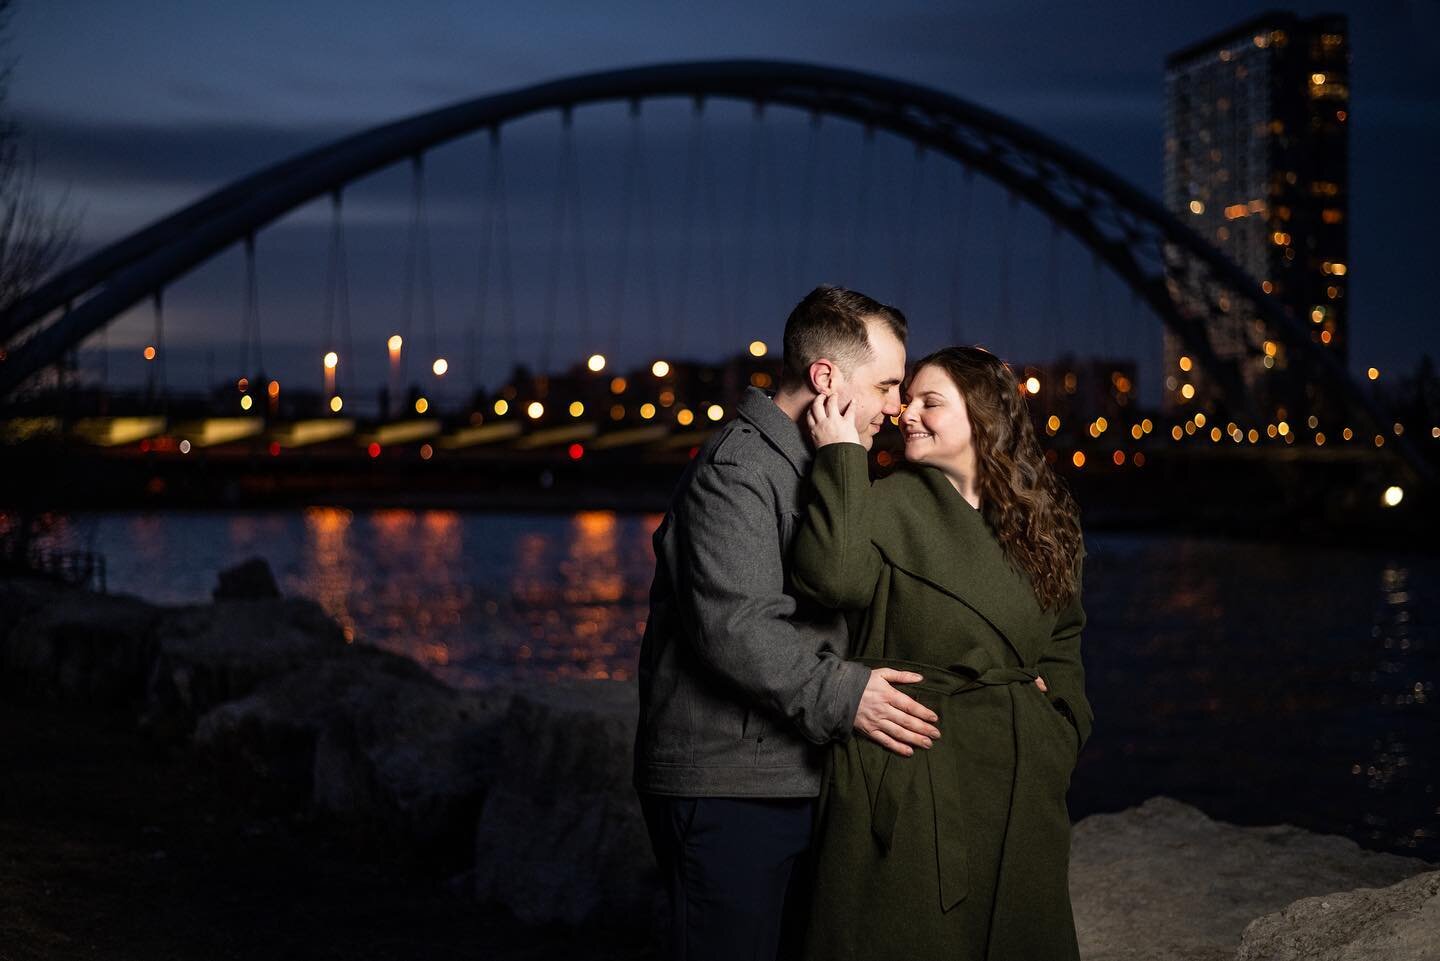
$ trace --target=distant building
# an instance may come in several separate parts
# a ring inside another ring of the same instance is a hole
[[[1176,53],[1167,59],[1164,200],[1168,209],[1248,271],[1343,364],[1348,354],[1348,187],[1347,158],[1350,57],[1345,17],[1328,15],[1308,19],[1277,12],[1264,15]],[[1234,359],[1267,416],[1283,417],[1324,408],[1324,400],[1289,373],[1285,346],[1267,340],[1263,327],[1237,307],[1211,328],[1210,338],[1219,356]],[[1169,330],[1164,337],[1164,399],[1167,412],[1203,405],[1208,395],[1204,376]]]

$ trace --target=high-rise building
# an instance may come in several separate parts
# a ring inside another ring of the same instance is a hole
[[[1172,212],[1248,272],[1343,365],[1348,353],[1347,294],[1348,285],[1347,162],[1350,57],[1345,17],[1331,14],[1307,19],[1279,12],[1266,14],[1171,55],[1166,61],[1165,204]],[[1208,331],[1217,355],[1233,360],[1266,416],[1291,417],[1325,408],[1325,400],[1291,368],[1287,349],[1252,316],[1222,296]],[[1176,411],[1207,403],[1205,373],[1169,330],[1164,337],[1164,394],[1166,409]]]

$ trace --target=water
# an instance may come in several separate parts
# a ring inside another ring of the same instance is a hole
[[[1122,808],[1161,792],[1195,804],[1216,818],[1249,824],[1287,822],[1356,839],[1365,846],[1440,860],[1440,636],[1440,557],[1186,538],[1092,534],[1087,537],[1085,656],[1096,727],[1072,783],[1071,815]],[[314,508],[298,512],[81,514],[59,518],[50,539],[57,547],[97,550],[107,555],[110,589],[169,604],[206,601],[218,571],[252,555],[266,557],[285,592],[313,597],[344,626],[347,636],[413,657],[454,686],[480,686],[498,679],[580,677],[623,680],[632,677],[654,563],[649,537],[660,517],[596,512],[546,515]]]

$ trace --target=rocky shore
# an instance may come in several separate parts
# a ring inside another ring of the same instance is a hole
[[[602,681],[458,691],[407,659],[347,641],[311,600],[280,597],[262,562],[224,574],[211,604],[168,607],[21,578],[0,581],[0,697],[6,701],[0,760],[17,780],[0,795],[0,961],[68,957],[444,957],[452,951],[491,957],[649,958],[663,905],[629,775],[636,697],[633,684]],[[1074,830],[1071,885],[1083,956],[1094,961],[1155,959],[1440,959],[1440,866],[1288,827],[1237,827],[1158,796],[1131,810],[1087,817]],[[111,890],[163,870],[172,872],[157,889],[156,925],[138,925],[133,904]],[[204,898],[203,930],[172,920],[196,915],[195,898]],[[215,901],[231,897],[250,907],[216,914]],[[81,836],[112,839],[93,847],[65,845]]]

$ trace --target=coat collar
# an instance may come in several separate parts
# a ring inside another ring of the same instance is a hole
[[[1022,665],[1033,665],[1041,655],[1053,625],[1053,617],[1041,608],[1027,576],[1011,565],[983,514],[969,504],[938,469],[907,464],[884,481],[886,508],[873,527],[873,539],[890,563],[961,601],[985,619],[1017,654]]]
[[[813,453],[798,425],[777,406],[772,396],[754,387],[748,387],[738,406],[738,414],[757,429],[763,435],[788,459],[799,476],[804,477],[808,473],[813,459]]]

